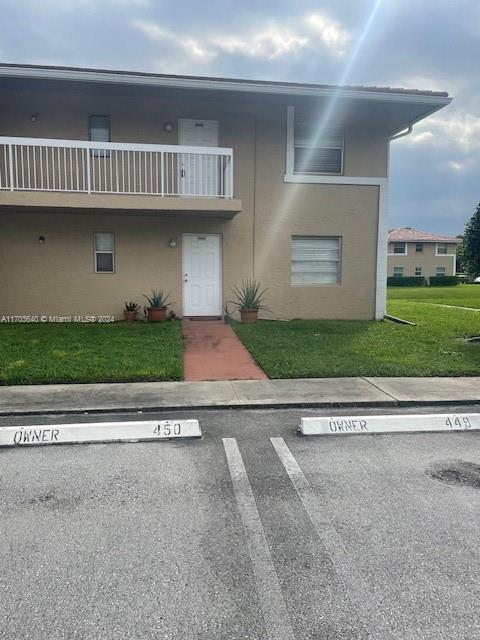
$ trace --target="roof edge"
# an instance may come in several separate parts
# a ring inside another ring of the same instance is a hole
[[[0,77],[9,77],[122,84],[177,88],[276,94],[319,97],[338,97],[371,101],[423,103],[442,106],[450,103],[451,99],[446,92],[431,92],[388,88],[322,85],[239,79],[154,74],[132,71],[122,71],[39,65],[20,65],[3,62],[0,66]]]

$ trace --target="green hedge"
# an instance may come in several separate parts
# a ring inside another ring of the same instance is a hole
[[[421,276],[405,277],[392,276],[394,277],[388,277],[387,282],[387,286],[407,286],[416,287],[425,286],[426,282],[425,277]]]
[[[460,278],[456,276],[431,276],[429,279],[430,286],[457,286],[460,282]]]

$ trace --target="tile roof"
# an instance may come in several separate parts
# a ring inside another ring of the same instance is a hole
[[[436,242],[459,243],[459,239],[454,237],[422,231],[417,230],[410,227],[398,227],[393,229],[389,230],[388,239],[391,242]]]

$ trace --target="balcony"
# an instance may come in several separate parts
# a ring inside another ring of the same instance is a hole
[[[233,168],[233,150],[228,148],[124,143],[112,143],[71,140],[9,137],[0,137],[0,206],[82,208],[159,211],[164,213],[199,212],[227,217],[231,217],[241,210],[241,202],[234,199]]]

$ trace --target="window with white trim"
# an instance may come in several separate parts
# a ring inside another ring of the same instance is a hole
[[[293,110],[293,129],[289,136],[293,149],[293,165],[289,170],[295,174],[320,174],[341,175],[343,171],[344,143],[344,127],[331,123],[323,123],[321,114],[317,117],[300,115]],[[290,127],[292,126],[292,122],[290,118]]]
[[[423,253],[424,247],[423,243],[416,243],[416,253]]]
[[[91,115],[89,118],[89,140],[96,142],[111,142],[110,116],[106,115]],[[110,157],[110,151],[106,149],[92,149],[92,155],[96,157]]]
[[[447,243],[437,243],[436,247],[436,251],[437,255],[447,255]]]
[[[100,273],[114,273],[115,265],[114,233],[94,233],[95,272]]]
[[[422,276],[422,267],[417,267],[419,266],[415,267],[415,276]]]
[[[446,274],[446,268],[444,267],[437,266],[436,269],[436,276],[445,276]]]
[[[340,283],[341,267],[341,237],[292,236],[291,241],[291,285],[305,285],[336,284]]]
[[[404,267],[402,266],[394,266],[393,269],[393,276],[396,277],[403,277],[404,273]]]
[[[406,255],[407,254],[406,247],[406,243],[404,242],[394,242],[393,245],[393,253],[396,254]]]

